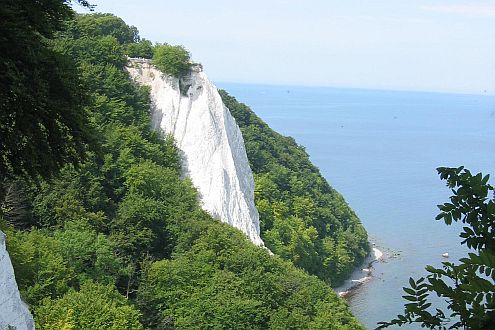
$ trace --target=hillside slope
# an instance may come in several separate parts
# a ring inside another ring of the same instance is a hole
[[[37,329],[350,329],[363,329],[344,302],[324,282],[250,242],[239,230],[214,219],[200,208],[198,193],[189,179],[182,178],[178,150],[174,141],[151,129],[151,108],[149,90],[135,85],[125,70],[129,49],[150,46],[138,37],[137,31],[113,15],[96,14],[79,16],[68,22],[63,30],[46,42],[57,54],[77,70],[80,80],[75,87],[85,94],[85,113],[94,133],[95,145],[87,150],[84,160],[75,166],[68,163],[50,179],[40,179],[36,184],[25,178],[0,178],[15,197],[11,207],[4,209],[7,199],[1,201],[0,228],[4,231],[19,290],[33,313]]]

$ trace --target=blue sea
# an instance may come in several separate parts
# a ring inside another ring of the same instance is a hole
[[[294,137],[298,143],[305,147],[312,160],[333,187],[339,191],[358,215],[368,232],[371,242],[385,254],[383,260],[374,263],[371,278],[353,292],[348,298],[352,311],[367,328],[373,329],[380,320],[388,320],[403,312],[402,288],[410,277],[418,278],[426,274],[424,267],[428,264],[440,266],[445,252],[449,253],[449,261],[456,261],[468,251],[460,246],[459,225],[448,226],[434,219],[438,212],[436,205],[448,201],[451,192],[438,177],[436,168],[440,166],[465,166],[475,173],[495,174],[495,96],[313,87],[274,86],[225,83],[219,83],[218,86],[248,105],[275,130],[282,134]],[[353,278],[366,276],[358,269]],[[420,326],[411,326],[404,329],[420,329]]]

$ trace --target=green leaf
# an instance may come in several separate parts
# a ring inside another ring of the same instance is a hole
[[[416,289],[416,284],[413,278],[411,276],[409,279],[409,283],[411,287],[411,288]]]
[[[413,289],[405,287],[403,287],[403,290],[407,293],[411,295],[416,295],[416,293]]]
[[[417,301],[417,298],[414,296],[409,296],[405,295],[407,296],[402,296],[404,299],[415,302]]]
[[[428,295],[424,294],[430,290],[427,288],[423,288],[425,289],[418,290],[416,293],[417,296],[421,297],[425,297]]]

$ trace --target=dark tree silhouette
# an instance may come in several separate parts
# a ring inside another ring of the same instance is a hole
[[[0,7],[0,83],[0,179],[16,176],[47,177],[58,170],[65,162],[76,163],[83,157],[91,136],[84,108],[86,97],[84,87],[79,80],[76,67],[71,58],[53,49],[51,39],[57,31],[62,28],[64,21],[73,17],[74,13],[70,6],[72,1],[57,0],[31,1],[6,0]],[[73,1],[89,8],[94,8],[86,1]]]

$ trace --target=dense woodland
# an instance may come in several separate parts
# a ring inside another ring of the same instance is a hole
[[[345,302],[337,297],[328,284],[340,282],[367,253],[366,233],[341,196],[328,185],[308,159],[307,154],[289,138],[283,138],[272,131],[249,110],[224,93],[223,97],[242,129],[250,161],[256,176],[256,197],[262,220],[262,235],[275,256],[254,245],[239,231],[214,219],[199,208],[196,191],[189,180],[180,178],[180,163],[173,139],[151,130],[149,91],[131,82],[124,68],[127,55],[147,57],[155,56],[154,63],[170,74],[185,74],[184,64],[190,57],[182,47],[156,46],[140,38],[137,30],[111,14],[75,15],[65,1],[51,0],[42,5],[33,1],[8,1],[0,10],[2,21],[0,44],[2,51],[0,131],[0,228],[7,234],[7,244],[22,297],[29,305],[39,329],[361,329]],[[178,59],[179,64],[170,66],[172,72],[162,68]]]

